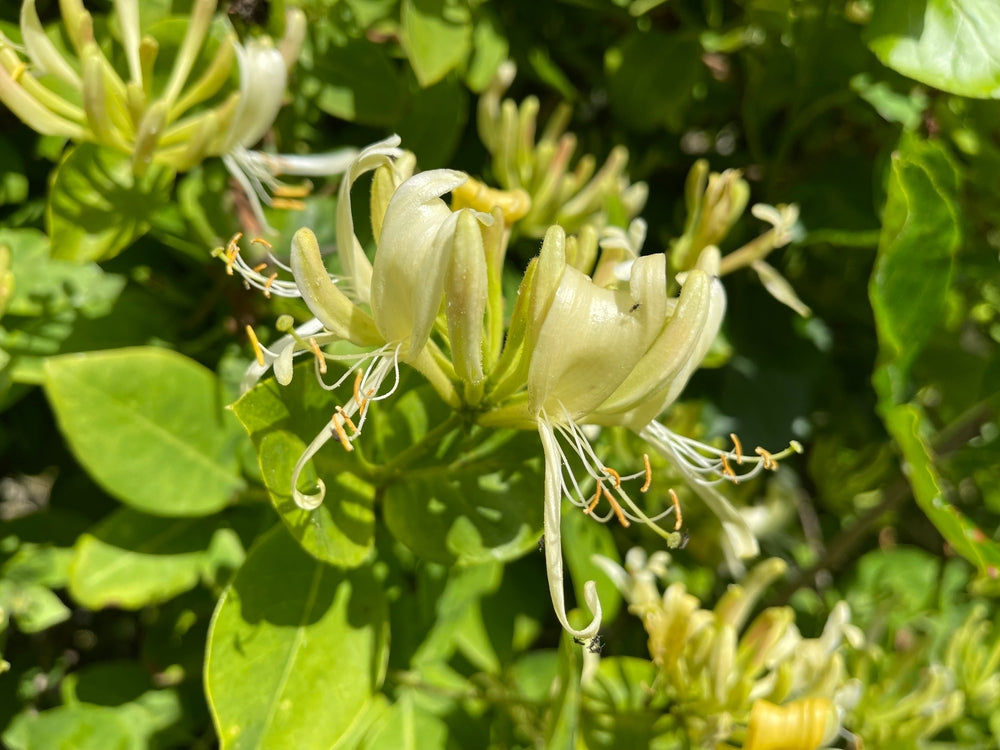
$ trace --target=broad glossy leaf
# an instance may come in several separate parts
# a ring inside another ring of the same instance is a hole
[[[439,81],[466,58],[471,48],[473,26],[468,5],[464,0],[403,0],[401,10],[401,42],[421,87],[428,87]]]
[[[911,364],[935,328],[941,324],[952,270],[952,260],[961,240],[957,208],[958,175],[944,148],[936,143],[907,138],[893,155],[878,253],[869,288],[884,363],[894,399],[903,401]]]
[[[69,591],[77,601],[92,610],[113,607],[133,609],[164,602],[193,587],[203,578],[211,578],[217,560],[212,548],[225,548],[235,532],[221,528],[217,520],[199,518],[165,519],[140,513],[129,508],[121,508],[80,538],[76,545],[70,570]]]
[[[114,257],[147,231],[156,211],[169,201],[174,172],[154,163],[141,178],[133,175],[130,156],[110,149],[84,143],[73,147],[57,168],[50,189],[47,216],[48,229],[55,257],[78,261],[98,261]]]
[[[472,49],[468,66],[464,76],[467,87],[474,92],[481,92],[489,85],[499,66],[509,55],[509,44],[499,21],[494,15],[489,7],[484,5],[476,8],[475,26],[473,32]]]
[[[405,92],[398,73],[383,46],[360,40],[349,40],[342,44],[330,43],[315,53],[313,65],[310,70],[313,77],[307,78],[306,89],[316,89],[316,104],[323,112],[342,119],[368,125],[388,125],[396,119],[401,102],[405,100]]]
[[[222,748],[329,747],[335,744],[363,711],[383,679],[387,655],[387,610],[381,586],[368,567],[349,571],[327,565],[306,554],[279,525],[266,534],[251,552],[219,604],[210,632],[206,668],[206,687]]]
[[[244,485],[237,471],[236,447],[239,429],[223,408],[216,376],[200,365],[172,351],[154,348],[136,348],[52,357],[45,362],[45,388],[60,427],[78,460],[108,492],[137,510],[161,516],[195,516],[211,514],[226,506]]]
[[[884,64],[900,73],[937,88],[964,96],[983,98],[1000,98],[1000,57],[997,53],[997,40],[1000,36],[1000,5],[993,0],[879,0],[865,33],[868,45]]]
[[[244,395],[233,405],[233,411],[249,434],[257,452],[262,473],[272,504],[290,533],[307,552],[320,560],[346,567],[359,566],[368,556],[374,544],[374,489],[354,476],[358,466],[357,457],[347,454],[334,439],[314,456],[302,481],[304,487],[321,477],[327,486],[323,504],[311,511],[302,510],[295,503],[291,492],[292,470],[307,445],[320,430],[329,428],[336,398],[319,387],[312,373],[314,365],[310,362],[296,368],[292,383],[282,387],[273,379],[265,380]]]

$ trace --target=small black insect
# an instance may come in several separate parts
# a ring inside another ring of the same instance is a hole
[[[590,653],[595,653],[599,654],[602,652],[604,643],[602,638],[600,634],[598,634],[593,637],[589,643],[587,648]]]
[[[690,534],[686,529],[681,532],[681,540],[678,549],[684,549],[688,544],[690,540]]]
[[[630,308],[629,313],[634,312],[640,308],[641,304],[641,303],[637,302]]]
[[[537,548],[539,552],[544,552],[545,548],[545,539],[544,534],[538,540]]]
[[[265,26],[268,22],[270,14],[270,2],[267,0],[234,0],[228,4],[227,14],[238,19],[244,23],[251,26]]]

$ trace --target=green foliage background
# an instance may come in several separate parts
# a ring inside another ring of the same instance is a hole
[[[243,326],[265,330],[282,311],[304,319],[305,308],[244,291],[208,252],[241,228],[228,175],[217,159],[179,176],[156,168],[139,178],[111,151],[37,135],[2,110],[0,132],[0,640],[8,669],[0,678],[0,730],[10,748],[94,747],[366,748],[685,747],[680,717],[643,701],[639,686],[652,680],[642,627],[588,560],[592,550],[617,559],[632,545],[659,546],[652,534],[565,518],[567,562],[575,586],[598,576],[606,617],[601,700],[579,694],[580,649],[564,639],[551,612],[540,553],[541,463],[533,434],[498,433],[480,456],[481,436],[447,422],[447,408],[414,381],[374,412],[358,457],[327,449],[314,462],[329,486],[327,503],[308,514],[287,496],[291,466],[333,409],[331,398],[303,376],[284,389],[269,380],[237,401],[239,379],[251,357]],[[539,96],[543,116],[568,101],[580,151],[603,158],[616,143],[630,149],[629,177],[650,183],[648,248],[659,251],[684,230],[684,179],[696,159],[745,170],[754,202],[800,204],[805,233],[772,259],[814,313],[804,320],[771,299],[748,271],[727,278],[726,351],[696,377],[670,419],[710,438],[736,431],[754,445],[802,441],[806,452],[770,480],[736,487],[736,498],[780,510],[762,536],[763,551],[790,561],[792,572],[764,603],[791,603],[803,633],[817,634],[834,602],[845,599],[880,654],[855,664],[871,699],[844,723],[878,747],[1000,747],[1000,688],[960,670],[997,644],[1000,493],[1000,189],[999,12],[992,0],[910,3],[905,0],[585,0],[549,3],[520,0],[310,0],[308,41],[268,145],[284,152],[319,152],[399,133],[422,169],[447,166],[490,178],[489,156],[475,135],[475,100],[504,58],[519,64],[511,97]],[[709,606],[728,583],[713,519],[692,500],[684,505],[689,547],[674,552],[671,573]],[[964,713],[931,732],[910,731],[888,711],[936,664],[958,673]],[[302,212],[269,211],[280,253],[300,225],[333,239],[336,180],[317,183]],[[974,638],[985,651],[956,657],[956,629],[975,610],[987,626]],[[510,249],[513,279],[539,246],[523,238]],[[761,230],[748,216],[725,241],[731,251]],[[636,456],[627,438],[608,429],[601,448]],[[0,30],[16,39],[17,7],[6,2]],[[186,3],[162,1],[157,13],[186,13]],[[418,455],[405,452],[425,437],[433,449]],[[39,3],[44,20],[56,20],[57,6]]]

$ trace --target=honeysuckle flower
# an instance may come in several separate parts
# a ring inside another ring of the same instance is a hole
[[[542,237],[550,225],[559,223],[567,232],[578,232],[587,223],[599,230],[608,224],[607,213],[609,203],[613,203],[628,220],[637,216],[644,206],[648,193],[645,182],[630,183],[625,171],[629,154],[623,146],[613,148],[602,167],[595,172],[596,160],[590,155],[581,156],[574,169],[569,168],[576,146],[576,136],[564,132],[570,117],[570,109],[562,104],[548,121],[540,138],[535,141],[539,103],[536,97],[527,97],[519,107],[511,100],[500,101],[516,74],[514,63],[507,61],[500,66],[492,82],[479,99],[477,113],[477,125],[481,140],[491,154],[494,178],[507,190],[524,189],[531,198],[531,207],[518,226],[520,231],[532,237]]]

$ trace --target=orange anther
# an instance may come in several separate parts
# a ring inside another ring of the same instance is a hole
[[[242,238],[242,233],[238,232],[232,236],[227,245],[225,250],[226,262],[226,271],[227,275],[233,275],[233,266],[239,253],[239,242]]]
[[[728,461],[726,454],[722,454],[720,457],[723,468],[723,474],[727,476],[733,483],[738,483],[739,479],[737,475],[731,467]]]
[[[320,374],[326,374],[327,370],[326,360],[315,338],[311,336],[308,340],[310,347],[317,360]]]
[[[359,431],[355,424],[346,413],[342,407],[336,406],[335,408],[337,413],[342,419],[345,425],[351,429],[353,435],[357,435]]]
[[[600,488],[611,505],[613,510],[621,525],[626,528],[630,526],[630,522],[624,514],[624,512],[620,505],[610,492],[601,483]]]
[[[621,477],[619,473],[615,469],[606,466],[602,467],[602,471],[606,474],[610,476],[614,479],[614,485],[616,489],[621,488]]]
[[[668,490],[676,516],[674,531],[679,531],[683,522],[683,516],[679,499],[675,491],[672,488]]]
[[[735,433],[730,433],[730,437],[734,445],[734,450],[736,457],[738,465],[741,465],[743,460],[742,446],[738,437]]]
[[[256,273],[258,273],[263,270],[267,267],[267,263],[266,262],[262,262],[254,266],[252,270]]]
[[[263,291],[266,298],[270,298],[270,288],[271,286],[277,278],[278,274],[277,271],[269,276],[263,287]]]
[[[601,480],[598,479],[595,494],[591,502],[585,510],[584,513],[589,515],[595,509],[601,497],[603,488],[603,484]]]
[[[286,198],[302,198],[306,197],[311,193],[312,187],[311,183],[307,181],[299,185],[281,185],[274,190],[274,195]]]
[[[302,210],[306,209],[306,204],[300,200],[281,198],[272,198],[271,205],[275,208],[279,209]]]
[[[771,453],[759,446],[755,448],[755,452],[762,457],[764,469],[775,470],[778,468],[778,464]]]
[[[261,367],[265,367],[266,363],[262,349],[258,339],[255,333],[250,325],[246,325],[246,332],[254,350],[256,361]]]
[[[644,493],[648,491],[651,485],[652,477],[652,473],[651,466],[648,454],[644,453],[643,455],[643,459],[645,474],[645,479],[644,483],[640,488],[640,492]]]
[[[273,245],[268,241],[261,237],[254,237],[250,242],[250,244],[258,244],[263,246],[269,250],[273,249]]]
[[[350,452],[354,450],[352,445],[341,422],[337,420],[338,414],[335,414],[332,420],[333,427],[338,439],[346,451]]]

